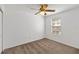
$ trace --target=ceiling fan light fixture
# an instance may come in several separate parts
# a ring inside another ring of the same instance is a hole
[[[49,9],[48,8],[48,4],[41,4],[38,12],[36,13],[35,14],[35,15],[39,14],[44,15],[47,15],[47,12],[55,12],[54,8],[53,10]],[[32,7],[32,9],[33,9],[33,8]],[[43,14],[41,14],[41,13],[42,13]]]

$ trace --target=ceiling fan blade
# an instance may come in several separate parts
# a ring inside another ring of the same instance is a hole
[[[40,9],[30,8],[33,10],[38,10]]]
[[[44,10],[47,12],[55,12],[55,10]]]
[[[40,11],[36,13],[34,14],[36,15],[38,14],[42,11]]]

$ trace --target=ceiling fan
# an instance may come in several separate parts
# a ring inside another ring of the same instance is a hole
[[[42,12],[45,14],[43,15],[47,15],[46,11],[47,12],[55,12],[55,10],[53,10],[47,9],[48,5],[49,4],[41,4],[39,9],[37,10],[40,10],[36,13],[34,14],[36,15]],[[32,9],[36,10],[37,9],[31,8]]]

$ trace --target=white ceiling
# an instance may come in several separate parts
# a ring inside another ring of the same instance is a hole
[[[4,5],[9,8],[6,8],[6,10],[11,9],[8,11],[12,10],[11,11],[13,10],[14,11],[18,10],[16,11],[25,11],[29,13],[30,14],[34,14],[39,11],[38,9],[40,8],[40,4],[10,4],[12,5],[8,4],[10,5]],[[48,4],[48,9],[55,9],[57,11],[53,12],[49,12],[46,14],[50,15],[54,14],[68,10],[79,6],[78,4]],[[36,10],[31,9],[31,8],[35,8]]]
[[[54,14],[65,11],[71,9],[75,8],[79,6],[78,4],[48,4],[48,9],[55,9],[57,11],[53,12],[47,12],[47,15],[51,15]],[[25,5],[28,7],[29,6],[29,8],[32,8],[39,9],[40,5],[38,4],[35,5]],[[29,10],[33,12],[33,14],[39,11],[37,10],[33,10],[31,9]],[[41,14],[42,14],[42,13],[41,12]]]

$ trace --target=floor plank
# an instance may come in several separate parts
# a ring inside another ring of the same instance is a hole
[[[79,54],[79,49],[74,48],[60,43],[56,42],[55,41],[44,38],[44,39],[39,40],[25,44],[17,46],[12,48],[6,49],[4,50],[4,54]]]

